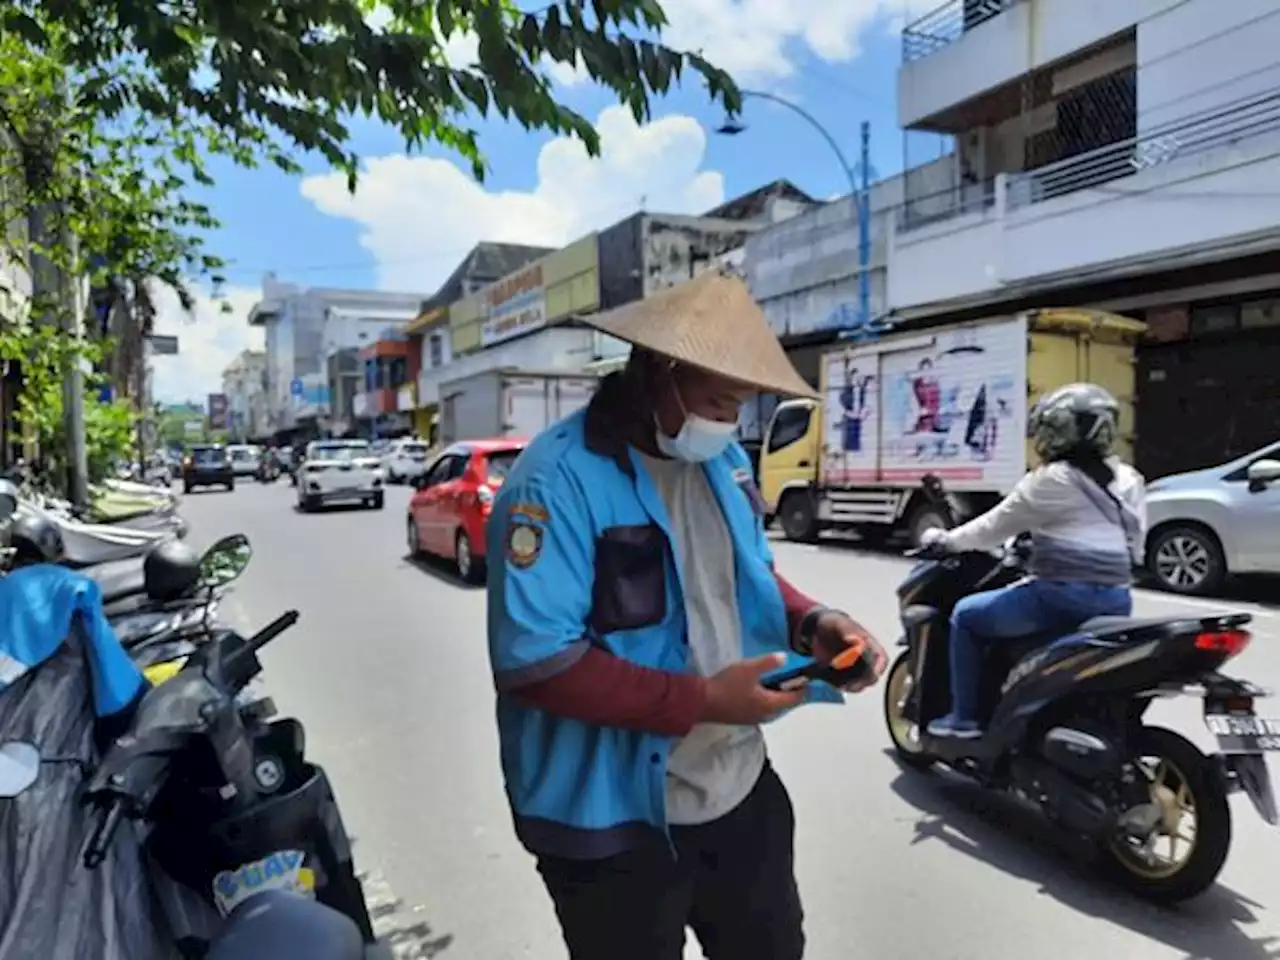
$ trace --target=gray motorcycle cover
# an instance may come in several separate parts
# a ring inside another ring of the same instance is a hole
[[[152,893],[137,827],[127,823],[121,827],[106,861],[94,871],[84,868],[80,854],[95,824],[80,803],[86,772],[97,762],[90,670],[76,629],[55,654],[12,684],[0,696],[0,740],[21,740],[35,745],[44,759],[37,782],[19,797],[0,801],[0,960],[174,960],[179,957]]]

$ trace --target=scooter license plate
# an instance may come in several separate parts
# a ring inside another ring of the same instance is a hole
[[[1205,717],[1205,724],[1217,739],[1220,751],[1225,754],[1256,753],[1266,751],[1280,751],[1280,721],[1245,715],[1210,714]]]

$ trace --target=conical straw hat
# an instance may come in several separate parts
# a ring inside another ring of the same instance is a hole
[[[712,269],[694,279],[608,312],[580,317],[582,322],[607,334],[676,361],[772,393],[817,399],[817,394],[795,370],[743,279]]]

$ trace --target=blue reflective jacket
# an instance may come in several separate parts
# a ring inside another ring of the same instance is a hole
[[[549,428],[525,450],[500,489],[488,525],[488,630],[491,661],[498,693],[497,713],[506,786],[520,840],[533,852],[578,858],[602,858],[666,833],[665,787],[667,760],[674,738],[628,730],[592,726],[523,705],[511,691],[569,668],[591,644],[639,665],[674,672],[692,672],[684,606],[667,513],[658,490],[631,448],[597,437],[590,407]],[[795,664],[804,660],[789,650],[785,608],[774,576],[748,456],[736,443],[704,468],[723,511],[734,546],[738,606],[744,658],[785,651]],[[843,697],[828,685],[813,684],[809,699],[839,702]]]
[[[16,570],[0,580],[0,692],[55,654],[68,637],[74,616],[80,616],[87,647],[84,653],[92,674],[92,694],[97,717],[109,717],[127,707],[141,691],[146,680],[119,643],[103,611],[101,590],[95,582],[81,574],[56,565],[40,564]]]

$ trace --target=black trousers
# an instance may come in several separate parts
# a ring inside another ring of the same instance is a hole
[[[708,960],[801,960],[804,950],[803,915],[794,874],[794,811],[785,787],[768,764],[747,798],[728,815],[706,824],[671,828],[678,857],[663,843],[593,862],[541,857],[537,866],[553,901],[571,960],[681,960],[686,928],[692,929]]]

